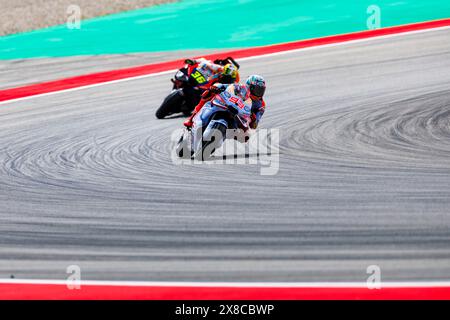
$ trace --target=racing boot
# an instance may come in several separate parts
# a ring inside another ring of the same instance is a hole
[[[190,128],[192,127],[193,123],[193,119],[197,113],[195,109],[191,115],[188,119],[183,122],[185,123],[183,123],[185,127]]]

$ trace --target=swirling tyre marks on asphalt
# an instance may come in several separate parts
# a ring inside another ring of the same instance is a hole
[[[339,113],[325,114],[310,120],[309,125],[301,128],[293,127],[281,148],[285,153],[306,155],[316,159],[333,160],[349,165],[386,168],[391,167],[405,168],[410,167],[428,169],[449,169],[450,163],[450,91],[440,91],[398,101],[387,105],[377,106],[359,105],[355,108],[346,109]]]

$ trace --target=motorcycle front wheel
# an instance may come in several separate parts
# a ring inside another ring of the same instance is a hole
[[[184,132],[182,136],[180,138],[177,144],[175,151],[176,153],[179,158],[190,158],[193,154],[193,152],[190,147],[189,136],[190,132]]]
[[[222,144],[225,139],[226,135],[227,126],[219,122],[215,122],[211,127],[211,129],[208,134],[205,135],[202,140],[202,146],[195,155],[195,159],[203,161],[208,160],[212,156],[216,149],[218,147]]]

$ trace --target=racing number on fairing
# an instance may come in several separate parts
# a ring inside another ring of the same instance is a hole
[[[236,97],[232,97],[229,99],[232,103],[237,104],[237,106],[241,109],[243,109],[245,106],[245,104],[241,101],[242,100]]]
[[[206,80],[204,76],[197,70],[196,72],[192,74],[192,77],[200,84],[202,84],[206,82]]]

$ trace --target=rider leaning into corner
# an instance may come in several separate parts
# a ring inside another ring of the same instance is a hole
[[[233,64],[229,63],[223,64],[225,62],[222,60],[216,60],[213,62],[209,60],[202,58],[197,59],[186,59],[185,61],[188,66],[192,69],[196,69],[207,82],[200,87],[208,91],[213,85],[219,83],[224,84],[228,84],[239,83],[240,79],[238,68]],[[185,123],[192,127],[192,119],[198,112],[204,104],[208,100],[204,101],[203,96],[200,102],[195,108],[192,114]]]
[[[249,127],[253,129],[256,129],[260,120],[264,113],[266,104],[263,98],[266,88],[266,84],[264,78],[258,75],[252,75],[246,80],[245,84],[234,83],[230,84],[216,83],[203,93],[201,101],[196,107],[192,115],[183,124],[188,128],[192,127],[193,123],[193,119],[207,102],[212,100],[215,95],[226,90],[240,97],[244,102],[252,105],[251,112],[251,121]]]
[[[207,84],[203,87],[208,87],[218,82],[223,83],[228,83],[229,84],[240,81],[239,73],[236,66],[224,60],[217,59],[213,62],[204,58],[197,59],[186,59],[185,62],[188,65],[190,69],[196,68],[203,77],[208,80]]]

